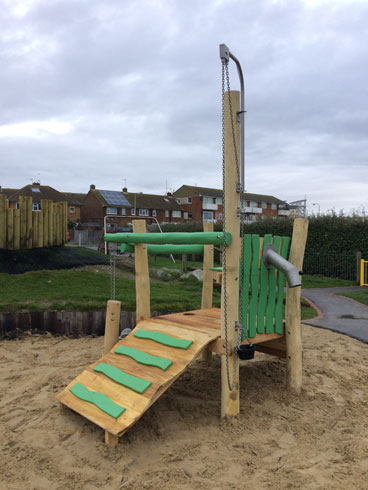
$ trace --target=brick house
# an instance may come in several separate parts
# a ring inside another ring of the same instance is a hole
[[[79,222],[81,215],[81,207],[83,206],[83,202],[87,194],[77,193],[63,192],[63,196],[64,195],[68,204],[68,220],[75,222]]]
[[[0,194],[6,195],[5,196],[6,206],[9,207],[9,197],[13,194],[18,191],[18,189],[10,188],[3,188],[1,185],[0,188]]]
[[[223,207],[222,202],[222,190],[202,187],[183,185],[173,194],[177,201],[183,210],[183,216],[184,220],[192,220],[204,222],[216,222],[222,220]],[[280,217],[284,218],[288,217],[290,213],[287,204],[276,197],[258,194],[244,193],[240,196],[243,209],[246,213],[246,223],[250,223],[260,219],[271,218],[275,219]]]
[[[49,186],[43,186],[38,182],[34,182],[34,183],[27,185],[11,194],[8,196],[9,208],[18,208],[19,204],[19,196],[28,196],[32,197],[32,202],[34,212],[35,211],[41,210],[41,200],[45,199],[50,200],[54,202],[62,202],[67,200],[64,194]]]

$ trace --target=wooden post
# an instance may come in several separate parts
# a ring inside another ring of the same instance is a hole
[[[150,286],[148,262],[147,245],[145,244],[135,244],[135,275],[136,297],[136,324],[145,317],[150,317]],[[133,233],[142,233],[146,232],[146,222],[143,220],[133,220]]]
[[[121,302],[114,300],[109,300],[107,303],[106,317],[105,326],[104,345],[104,349],[103,354],[106,355],[112,348],[118,340],[119,334],[119,327],[121,306]]]
[[[225,340],[225,313],[224,294],[226,289],[227,302],[226,306],[227,312],[228,349],[229,353],[228,364],[225,356],[221,356],[221,417],[239,415],[239,361],[234,352],[237,335],[235,328],[235,323],[238,319],[239,285],[239,262],[241,250],[240,231],[240,218],[237,214],[238,206],[240,206],[240,195],[236,187],[238,180],[234,151],[231,121],[229,107],[229,94],[225,93],[225,209],[226,231],[232,233],[232,243],[226,248],[226,274],[223,274],[221,305],[221,341]],[[238,159],[240,154],[239,148],[240,136],[240,125],[237,121],[236,112],[240,110],[240,91],[230,91]],[[231,385],[233,383],[233,390],[229,389],[228,376]]]
[[[356,282],[359,286],[360,285],[361,277],[361,261],[362,255],[360,251],[357,251],[356,254]]]
[[[41,209],[43,212],[43,246],[47,247],[48,245],[48,202],[46,199],[42,199],[41,202]]]
[[[5,210],[7,211],[7,238],[6,236],[7,244],[7,249],[10,250],[14,250],[14,209],[7,208],[9,209]]]
[[[48,245],[53,247],[54,243],[54,205],[53,203],[50,199],[48,202],[48,211],[49,209],[48,218]]]
[[[302,350],[301,327],[301,308],[300,304],[301,290],[300,286],[295,288],[287,288],[286,297],[286,324],[285,328],[287,363],[287,386],[290,391],[296,394],[300,394],[302,385]],[[307,237],[308,225],[308,221],[303,218],[296,218],[294,222],[293,232],[290,252],[289,261],[297,267],[299,271],[302,270],[304,254]]]
[[[27,196],[25,197],[26,207],[26,231],[25,244],[26,248],[32,248],[32,201],[33,201],[31,196]]]
[[[186,273],[187,271],[187,254],[182,254],[182,272]],[[156,256],[155,257],[156,259]]]
[[[107,431],[105,431],[105,441],[106,445],[110,448],[115,448],[118,444],[118,436],[110,433]]]
[[[33,211],[32,214],[32,244],[34,248],[37,248],[39,246],[38,243],[38,219],[37,214],[40,212],[38,211]]]
[[[210,268],[213,267],[214,261],[214,245],[204,245],[203,268],[203,275],[202,294],[201,309],[212,308],[213,294],[213,277],[210,271]],[[204,223],[203,226],[204,232],[213,232],[214,227],[212,223]]]
[[[42,248],[44,245],[44,210],[43,212],[42,210],[37,213],[38,221],[38,237],[37,239],[38,247]]]
[[[5,249],[7,244],[7,212],[5,200],[5,196],[4,194],[0,194],[0,249]]]
[[[20,247],[21,249],[26,248],[26,230],[27,210],[26,201],[24,196],[19,196],[18,200],[19,204],[20,222]]]
[[[14,250],[16,250],[20,249],[20,209],[14,209]]]

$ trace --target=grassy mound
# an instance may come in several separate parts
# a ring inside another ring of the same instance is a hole
[[[59,246],[61,247],[48,247],[32,249],[26,249],[13,251],[7,250],[0,250],[0,272],[10,274],[22,274],[26,272],[44,270],[49,270],[68,269],[85,265],[105,264],[109,263],[109,258],[100,252],[86,248]]]

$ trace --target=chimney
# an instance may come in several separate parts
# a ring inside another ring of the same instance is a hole
[[[93,184],[90,185],[90,190],[95,190],[96,188],[97,187]]]
[[[123,187],[122,191],[123,193],[127,193],[128,191],[127,187]]]
[[[40,186],[40,182],[34,182],[33,181],[32,186]]]
[[[171,192],[167,192],[167,196],[172,196],[172,193]]]

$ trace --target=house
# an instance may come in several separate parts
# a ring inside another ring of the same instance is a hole
[[[68,220],[75,222],[79,222],[81,215],[81,207],[83,206],[83,202],[87,194],[77,193],[63,192],[63,196],[64,195],[68,204]]]
[[[64,194],[49,186],[43,186],[38,182],[34,182],[34,183],[27,185],[20,189],[8,195],[9,208],[19,208],[19,196],[32,196],[32,202],[33,210],[37,211],[41,210],[41,200],[45,199],[50,200],[54,202],[63,202],[67,200]]]
[[[2,188],[2,186],[0,186],[0,194],[1,194],[5,195],[6,205],[8,208],[9,206],[9,196],[13,194],[18,191],[18,189],[10,188]]]
[[[183,185],[173,194],[178,204],[182,207],[184,220],[191,220],[209,222],[214,222],[221,221],[223,212],[222,193],[222,189],[217,189],[185,185]],[[287,203],[273,196],[248,193],[241,193],[241,204],[246,217],[245,222],[250,223],[260,219],[271,218],[275,219],[280,217],[284,218],[288,217],[290,213]]]

